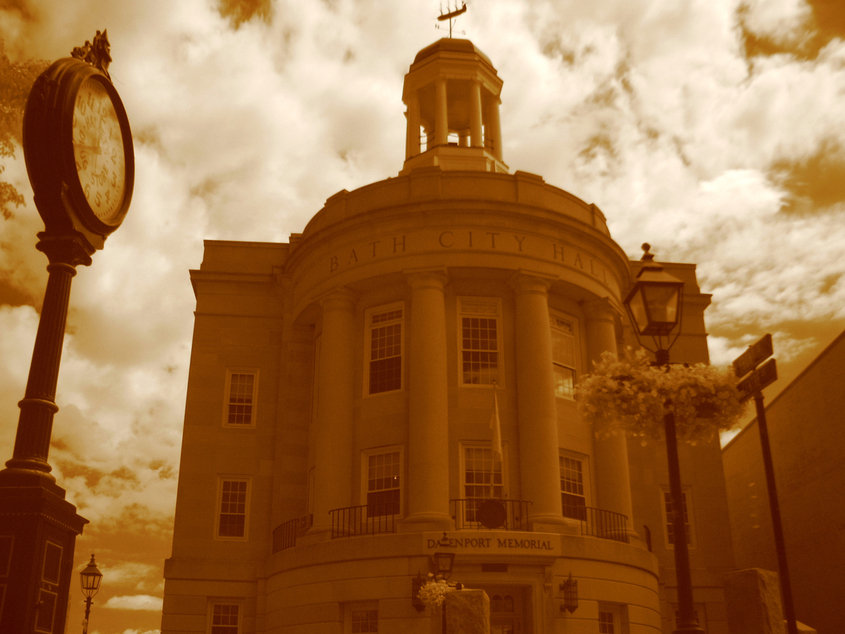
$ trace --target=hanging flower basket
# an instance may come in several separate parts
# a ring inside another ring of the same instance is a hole
[[[419,588],[418,597],[425,606],[433,608],[437,607],[443,604],[447,593],[456,589],[449,585],[446,580],[442,579],[438,580],[434,579],[433,575],[429,574],[429,579]]]
[[[674,411],[677,436],[691,444],[716,438],[719,432],[732,428],[738,423],[743,409],[733,375],[728,368],[719,368],[703,364],[687,365],[654,366],[646,352],[641,349],[620,360],[606,351],[590,373],[576,385],[576,398],[579,412],[584,420],[593,426],[595,433],[601,437],[623,432],[633,436],[645,438],[663,438],[664,416],[667,411]]]

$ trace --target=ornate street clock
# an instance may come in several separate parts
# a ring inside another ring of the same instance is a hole
[[[55,398],[72,281],[78,265],[90,265],[91,256],[123,221],[129,206],[134,184],[134,152],[126,112],[108,74],[109,46],[105,31],[72,52],[72,57],[58,60],[36,79],[26,104],[23,141],[27,169],[45,230],[39,233],[37,247],[48,257],[48,278],[24,398],[19,402],[20,412],[12,458],[0,472],[0,543],[4,544],[8,580],[0,606],[0,632],[35,634],[42,632],[64,632],[76,537],[88,521],[77,513],[52,474],[48,459],[54,414],[58,411]],[[34,563],[43,562],[44,574],[30,574]]]
[[[23,140],[26,163],[38,210],[44,221],[47,235],[74,233],[85,240],[89,254],[103,246],[106,237],[120,226],[128,210],[134,185],[134,153],[129,123],[123,104],[108,75],[107,68],[111,60],[107,35],[98,31],[93,43],[73,49],[72,57],[58,60],[36,79],[28,99],[24,116]]]

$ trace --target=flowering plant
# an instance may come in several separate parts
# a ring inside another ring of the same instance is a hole
[[[734,427],[743,411],[739,393],[729,369],[700,364],[657,367],[651,363],[645,350],[639,350],[620,360],[608,352],[604,352],[591,374],[586,375],[576,386],[576,398],[579,411],[584,420],[592,425],[597,435],[606,436],[621,432],[644,438],[662,438],[664,415],[668,411],[674,412],[677,436],[693,444],[715,438],[719,432]]]
[[[433,575],[429,573],[428,578],[424,584],[419,588],[418,596],[422,603],[428,607],[436,607],[442,605],[445,599],[445,595],[456,588],[450,586],[445,579],[435,579]]]

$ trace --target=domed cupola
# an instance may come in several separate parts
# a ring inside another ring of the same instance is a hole
[[[502,146],[499,108],[502,83],[489,59],[468,40],[444,38],[419,51],[405,78],[403,96],[407,109],[406,159],[401,174],[406,174],[418,167],[438,166],[444,170],[472,170],[507,173],[508,169],[502,158]]]

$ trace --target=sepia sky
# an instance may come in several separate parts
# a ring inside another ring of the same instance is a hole
[[[125,222],[74,280],[60,377],[50,462],[69,499],[91,523],[77,542],[76,570],[95,552],[105,579],[92,611],[90,634],[143,634],[159,629],[163,559],[169,555],[194,304],[187,270],[200,267],[203,238],[287,242],[333,193],[396,175],[404,159],[403,76],[417,51],[449,32],[435,29],[438,0],[143,0],[7,0],[0,4],[0,41],[11,62],[37,58],[52,62],[107,27],[113,58],[110,73],[128,112],[135,142],[136,176],[133,204]],[[647,240],[659,259],[696,263],[702,291],[714,294],[707,316],[712,362],[726,364],[759,336],[771,331],[781,374],[773,395],[845,327],[845,9],[835,0],[473,0],[454,28],[488,55],[504,82],[501,111],[504,157],[511,169],[531,172],[603,209],[614,238],[633,259]],[[46,279],[46,258],[33,248],[42,223],[34,207],[20,146],[0,175],[22,193],[27,203],[0,215],[0,460],[9,459]],[[71,632],[80,627],[83,599],[75,577],[68,623]]]

